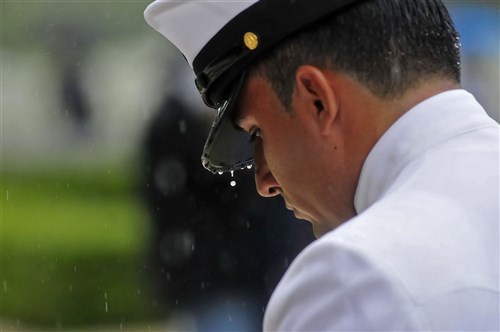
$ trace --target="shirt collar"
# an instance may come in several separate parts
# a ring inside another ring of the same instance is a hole
[[[357,212],[361,213],[382,197],[408,163],[429,148],[451,137],[475,127],[484,126],[485,112],[472,95],[464,90],[458,89],[444,92],[427,99],[418,104],[404,114],[388,129],[371,150],[362,168],[355,196],[354,204]]]

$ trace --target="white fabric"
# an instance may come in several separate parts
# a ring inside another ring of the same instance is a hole
[[[388,130],[371,151],[363,167],[355,200],[357,216],[314,242],[298,256],[280,282],[271,298],[265,313],[264,331],[333,331],[340,330],[363,331],[482,331],[499,330],[500,311],[499,304],[499,125],[489,118],[473,96],[463,90],[452,90],[435,96],[421,103],[405,114]]]
[[[171,42],[183,53],[191,67],[195,58],[201,50],[216,33],[237,15],[256,2],[258,0],[157,0],[149,5],[144,12],[145,19],[149,25],[159,32]]]

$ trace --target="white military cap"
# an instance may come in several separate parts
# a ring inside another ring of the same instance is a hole
[[[246,76],[246,72],[250,65],[264,53],[289,36],[327,16],[361,0],[157,0],[149,5],[144,14],[147,22],[176,46],[182,53],[193,69],[196,76],[195,83],[205,103],[218,111],[203,151],[202,160],[203,166],[213,172],[224,172],[243,168],[253,163],[253,145],[249,139],[249,135],[233,124],[234,106]]]

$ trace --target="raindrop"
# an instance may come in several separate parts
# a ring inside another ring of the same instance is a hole
[[[247,169],[251,169],[252,167],[251,163],[250,165],[247,165]]]
[[[221,175],[224,173],[221,171],[219,171],[218,174]]]
[[[232,180],[230,183],[230,184],[232,187],[236,186],[236,181]],[[229,172],[231,173],[231,177],[234,177],[234,171],[232,170]]]

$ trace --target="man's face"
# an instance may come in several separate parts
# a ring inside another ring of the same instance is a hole
[[[319,129],[318,120],[319,112],[313,108],[314,104],[309,108],[294,95],[291,112],[286,111],[265,78],[254,75],[248,78],[239,98],[238,105],[237,124],[253,136],[255,143],[255,179],[258,193],[265,197],[282,196],[288,209],[292,210],[297,218],[309,220],[312,224],[315,235],[319,237],[353,215],[352,203],[345,189],[344,173],[346,172],[341,146],[334,146],[334,136],[325,138]]]

